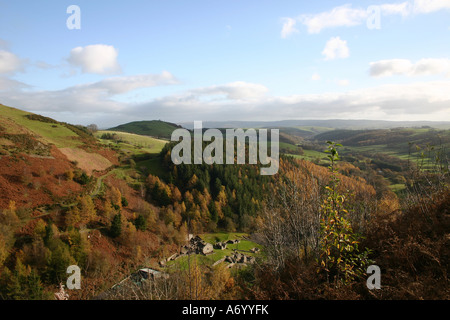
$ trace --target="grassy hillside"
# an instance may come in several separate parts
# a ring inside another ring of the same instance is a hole
[[[6,128],[6,132],[11,134],[22,133],[26,131],[34,135],[37,135],[39,140],[45,143],[51,143],[58,147],[75,147],[83,144],[78,134],[73,131],[65,124],[48,120],[48,122],[33,120],[28,117],[33,114],[17,109],[5,106],[0,104],[0,126]]]
[[[140,135],[150,136],[159,138],[170,139],[171,133],[176,129],[181,127],[177,125],[172,123],[165,122],[160,120],[154,120],[150,121],[137,121],[124,124],[109,129],[109,131],[118,131],[132,133]]]
[[[159,154],[167,142],[167,141],[147,136],[117,131],[99,131],[94,134],[102,144],[106,145],[120,152],[124,160],[127,159],[132,159],[135,163],[136,169],[145,176],[149,174],[165,177],[165,173],[161,165]],[[117,171],[123,171],[120,167]]]
[[[159,153],[167,142],[167,141],[147,136],[131,133],[116,131],[109,130],[107,131],[99,131],[94,134],[103,143],[107,144],[118,145],[121,150],[127,153],[134,154],[134,155],[147,153],[154,154]]]
[[[35,207],[62,201],[62,199],[80,193],[87,182],[89,176],[95,171],[99,172],[107,169],[118,162],[114,151],[101,147],[87,129],[83,127],[59,122],[53,119],[6,106],[0,104],[0,185],[2,189],[0,196],[0,208],[6,208],[12,200],[17,207]]]
[[[344,153],[384,154],[396,157],[403,160],[408,160],[408,156],[412,159],[416,158],[424,152],[424,155],[429,158],[433,158],[436,150],[441,151],[449,157],[450,155],[450,130],[438,130],[431,128],[395,128],[397,129],[377,130],[337,130],[321,133],[313,138],[319,143],[329,140],[338,141],[344,145]]]
[[[314,137],[314,140],[319,141],[333,140],[342,142],[345,146],[360,146],[383,145],[388,145],[393,148],[398,147],[405,147],[409,142],[424,146],[427,144],[435,145],[442,144],[450,144],[450,130],[438,130],[431,128],[395,128],[397,129],[377,130],[335,130],[319,134]]]

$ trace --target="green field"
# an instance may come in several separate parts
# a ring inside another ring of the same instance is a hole
[[[287,154],[288,155],[298,159],[301,159],[314,162],[315,161],[318,159],[321,160],[318,162],[327,161],[327,155],[326,153],[313,150],[304,150],[304,154],[303,155]]]
[[[299,149],[300,148],[295,145],[290,143],[284,142],[279,142],[279,148],[282,149],[294,151],[299,150]]]
[[[312,133],[320,133],[334,130],[334,129],[329,127],[313,126],[298,126],[294,127],[297,128],[301,130],[308,131]]]
[[[404,184],[392,184],[394,185],[390,185],[389,187],[392,191],[398,193],[396,192],[400,192],[406,189],[406,185]]]
[[[369,146],[363,146],[359,147],[351,146],[347,146],[341,151],[344,156],[347,152],[358,153],[363,154],[369,156],[376,153],[381,154],[385,154],[389,156],[395,157],[405,161],[411,161],[411,162],[421,166],[424,169],[431,168],[434,164],[435,151],[429,152],[423,150],[417,150],[415,147],[411,148],[411,153],[403,152],[404,148],[400,149],[393,148],[386,145],[373,145]],[[424,152],[424,156],[422,160],[421,153],[422,151]]]
[[[125,153],[132,155],[147,154],[145,153],[155,154],[159,153],[167,142],[166,140],[157,139],[152,137],[129,133],[116,131],[110,131],[107,130],[95,132],[95,136],[103,143],[109,145],[116,145]],[[119,138],[121,142],[116,142],[112,140],[105,139],[101,139],[102,135],[107,133],[114,134]]]
[[[189,262],[197,261],[197,264],[210,266],[219,260],[226,256],[231,256],[233,253],[233,248],[248,256],[253,256],[257,259],[264,259],[264,254],[263,247],[260,245],[252,241],[244,239],[244,237],[248,237],[248,234],[242,233],[206,233],[199,236],[205,241],[214,245],[216,242],[237,239],[241,240],[241,242],[236,244],[227,244],[227,248],[223,250],[214,249],[214,253],[206,256],[201,254],[186,256],[180,258],[174,261],[169,261],[168,266],[175,266],[181,269],[187,269]],[[255,247],[259,248],[261,251],[257,253],[250,252],[251,249]]]
[[[12,120],[19,125],[25,127],[33,132],[37,135],[40,136],[44,143],[51,143],[60,148],[65,147],[74,147],[84,144],[78,138],[80,137],[67,127],[59,123],[48,123],[35,120],[30,120],[25,116],[30,115],[30,113],[13,108],[2,105],[0,105],[0,116]]]

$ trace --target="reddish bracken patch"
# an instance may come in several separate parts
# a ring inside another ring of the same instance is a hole
[[[52,147],[51,152],[51,157],[42,157],[19,154],[12,156],[2,156],[0,159],[0,208],[4,208],[8,207],[10,201],[15,201],[17,208],[26,206],[35,207],[46,204],[51,204],[57,199],[80,193],[82,188],[79,184],[73,181],[68,181],[65,177],[65,173],[75,168],[60,151],[56,147]]]

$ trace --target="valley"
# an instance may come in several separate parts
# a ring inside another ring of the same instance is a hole
[[[353,129],[336,129],[332,120],[280,128],[280,170],[275,176],[260,176],[261,164],[226,165],[210,164],[173,164],[170,157],[174,143],[169,140],[172,131],[180,126],[155,120],[123,125],[106,130],[63,123],[49,118],[0,105],[0,244],[0,299],[52,299],[58,285],[66,280],[65,270],[70,265],[78,265],[82,269],[83,282],[82,289],[69,291],[71,299],[91,299],[105,293],[142,268],[150,268],[171,276],[149,284],[144,298],[186,299],[193,298],[192,291],[181,290],[195,285],[196,299],[238,299],[249,297],[256,299],[277,297],[277,292],[265,287],[263,279],[280,268],[286,273],[289,259],[297,259],[297,266],[307,273],[314,264],[312,257],[320,252],[320,212],[324,206],[332,177],[336,176],[340,186],[335,189],[349,199],[345,212],[355,231],[366,233],[367,239],[360,242],[375,251],[381,245],[368,221],[376,221],[374,227],[390,221],[392,229],[413,207],[406,205],[423,179],[440,179],[433,189],[442,208],[435,214],[445,213],[450,139],[450,129],[425,127],[361,129],[357,123]],[[225,249],[215,249],[209,254],[184,254],[174,261],[166,260],[181,251],[189,234],[199,235],[202,240],[212,245],[239,238],[239,243],[229,243]],[[330,172],[330,157],[325,151],[329,140],[342,144],[334,171]],[[239,264],[228,268],[237,253],[255,262]],[[154,296],[158,286],[169,286],[167,296]],[[108,299],[130,298],[125,290],[119,294],[108,295]],[[313,282],[321,286],[327,286],[319,275]],[[439,246],[445,246],[445,240],[439,238]],[[286,285],[278,278],[279,289]],[[311,293],[301,292],[306,297]]]

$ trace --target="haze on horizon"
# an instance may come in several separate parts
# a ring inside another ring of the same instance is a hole
[[[237,120],[267,121],[301,119],[360,119],[414,121],[450,121],[450,0],[359,1],[354,3],[331,1],[218,1],[212,2],[204,0],[193,2],[129,0],[111,3],[107,1],[55,1],[35,2],[19,1],[0,1],[0,103],[51,117],[60,121],[85,125],[95,123],[104,128],[131,121],[158,119],[173,122]],[[66,10],[73,3],[80,8],[80,29],[68,29],[66,21],[72,16]]]

